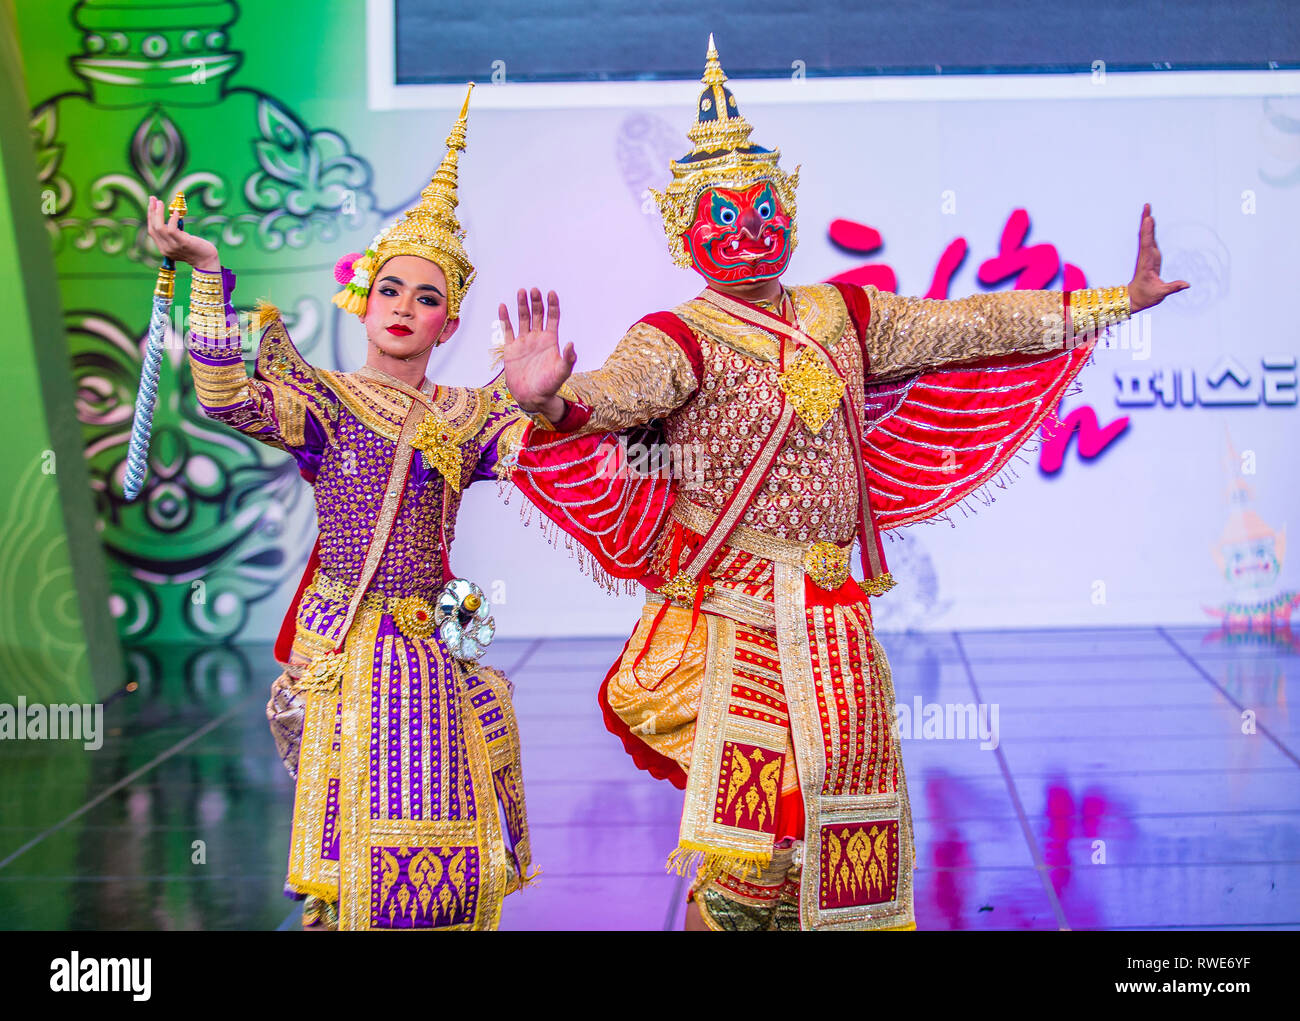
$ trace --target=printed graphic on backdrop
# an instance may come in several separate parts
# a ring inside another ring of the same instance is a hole
[[[1031,226],[1028,211],[1018,208],[1007,217],[996,255],[978,264],[977,280],[990,291],[1014,278],[1014,289],[1081,289],[1088,286],[1086,274],[1078,267],[1062,260],[1055,245],[1044,242],[1025,244]],[[1042,426],[1043,441],[1037,445],[1040,471],[1049,477],[1060,470],[1072,436],[1078,435],[1077,451],[1082,459],[1093,459],[1122,434],[1128,422],[1124,417],[1101,427],[1092,408],[1085,406],[1059,418],[1051,417]],[[885,243],[880,233],[868,225],[838,218],[830,224],[829,239],[841,251],[858,255],[874,255]],[[958,237],[949,242],[937,260],[925,298],[950,299],[953,279],[966,260],[970,247],[965,237]],[[898,291],[898,277],[893,267],[886,263],[874,262],[834,275],[830,280],[872,286],[888,291]],[[1107,342],[1117,335],[1118,327],[1108,332]],[[1019,463],[1028,463],[1024,456],[1017,456]],[[1004,489],[1005,479],[997,486]]]
[[[1284,522],[1275,527],[1264,519],[1255,508],[1256,487],[1246,480],[1255,475],[1253,452],[1238,452],[1229,435],[1226,439],[1225,473],[1228,479],[1226,520],[1222,531],[1210,550],[1214,565],[1224,584],[1227,601],[1216,607],[1206,607],[1206,612],[1222,624],[1221,637],[1251,632],[1274,639],[1276,644],[1298,647],[1291,629],[1293,619],[1300,608],[1300,592],[1281,584],[1286,554],[1286,528]]]
[[[310,127],[293,112],[290,101],[233,84],[242,56],[228,44],[236,6],[83,1],[71,9],[85,48],[69,62],[85,89],[35,102],[30,124],[38,154],[42,201],[61,278],[77,405],[112,574],[113,609],[124,637],[172,640],[221,638],[240,632],[251,606],[274,591],[303,550],[300,535],[311,527],[312,509],[289,460],[210,422],[199,413],[183,348],[183,321],[175,324],[163,366],[146,489],[133,504],[122,498],[122,476],[147,326],[152,279],[159,259],[144,229],[148,197],[186,193],[188,230],[213,240],[240,277],[236,301],[246,310],[271,285],[301,348],[329,363],[336,317],[328,303],[331,279],[317,267],[344,250],[362,248],[381,217],[371,190],[372,169],[337,132]]]
[[[934,577],[933,611],[909,607],[900,626],[1109,625],[1156,621],[1192,623],[1235,599],[1206,548],[1225,526],[1217,464],[1222,419],[1273,466],[1295,421],[1295,349],[1276,295],[1286,293],[1300,176],[1300,108],[1295,99],[1213,92],[1166,99],[1146,95],[1112,103],[1102,82],[1073,106],[1075,135],[1107,139],[1105,159],[1060,161],[1039,143],[1057,124],[1052,100],[869,98],[811,102],[796,97],[809,82],[775,75],[763,87],[791,91],[757,107],[763,130],[809,171],[799,187],[805,239],[789,272],[792,284],[845,275],[908,295],[961,297],[982,289],[1081,286],[1123,283],[1131,270],[1132,214],[1149,198],[1159,221],[1167,274],[1194,284],[1155,319],[1095,355],[1040,446],[997,511],[917,533]],[[384,216],[376,174],[414,191],[429,169],[411,151],[411,122],[434,108],[368,111],[368,60],[347,61],[370,28],[365,4],[320,19],[318,40],[267,41],[268,5],[67,1],[19,10],[46,214],[56,246],[82,429],[114,572],[114,600],[124,634],[181,640],[231,634],[270,640],[280,616],[248,609],[283,604],[312,542],[312,504],[285,457],[198,420],[179,345],[164,364],[152,475],[158,490],[127,506],[118,492],[157,260],[143,233],[141,196],[185,185],[194,218],[239,275],[238,305],[273,299],[311,362],[334,368],[358,335],[329,304],[334,260],[365,245]],[[598,365],[635,315],[695,292],[668,264],[649,188],[661,186],[682,143],[680,110],[667,101],[600,108],[478,108],[472,235],[483,284],[451,364],[479,383],[495,302],[521,283],[559,284],[586,369]],[[537,551],[536,540],[485,492],[457,544],[465,567],[501,581],[503,634],[533,635],[569,626],[621,634],[626,607],[596,609],[599,594]],[[1259,519],[1280,533],[1295,502],[1295,483],[1276,476],[1250,479]],[[976,555],[980,543],[1011,549],[1029,530],[1039,552],[999,561],[999,587],[990,595]],[[521,124],[564,140],[561,154],[518,167]],[[1063,519],[1104,523],[1086,544],[1051,542]],[[563,622],[528,595],[544,583],[573,610]],[[706,34],[678,47],[692,79]],[[1152,507],[1178,507],[1174,525],[1154,534]],[[472,69],[484,95],[495,95],[488,63]],[[1279,593],[1296,588],[1294,566],[1281,559]],[[521,229],[549,240],[544,254],[519,242]],[[501,52],[506,86],[527,72]],[[593,246],[614,241],[618,259],[592,260]],[[813,80],[822,56],[796,53]],[[1109,602],[1092,600],[1096,580],[1108,582]],[[752,59],[736,40],[738,67]]]

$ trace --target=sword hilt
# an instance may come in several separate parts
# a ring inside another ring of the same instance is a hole
[[[173,258],[164,255],[155,286],[155,296],[162,297],[170,300],[174,297],[175,265]],[[184,223],[183,218],[187,211],[183,192],[178,191],[168,207],[168,214],[180,214],[177,223],[177,229],[183,229]]]

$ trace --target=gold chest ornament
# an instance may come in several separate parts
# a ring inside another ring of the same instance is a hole
[[[420,422],[416,432],[410,441],[413,448],[420,450],[430,468],[438,471],[455,491],[459,492],[461,488],[462,454],[454,431],[446,421],[430,411]]]
[[[816,433],[823,428],[844,395],[847,383],[832,371],[822,358],[818,356],[806,345],[799,352],[792,363],[778,378],[778,384],[799,417],[811,432]]]

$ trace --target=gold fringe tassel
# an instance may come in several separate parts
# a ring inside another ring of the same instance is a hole
[[[262,331],[281,316],[280,310],[267,299],[258,299],[253,314],[253,325],[255,330]]]
[[[505,891],[505,896],[537,885],[538,878],[543,875],[543,871],[539,868],[534,868],[531,872],[522,877],[515,875],[510,881]]]
[[[548,544],[557,548],[561,546],[574,558],[581,572],[611,595],[635,595],[642,591],[642,587],[635,579],[620,579],[609,574],[585,547],[544,514],[534,514],[536,507],[526,498],[520,508],[521,523],[526,527],[532,526],[534,515],[538,519],[537,524]],[[514,487],[503,480],[502,487]]]
[[[697,889],[710,880],[724,874],[731,874],[743,879],[751,873],[757,876],[771,863],[771,852],[748,855],[734,852],[720,852],[689,841],[684,841],[668,855],[666,870],[686,877],[693,869],[697,872],[691,888]]]

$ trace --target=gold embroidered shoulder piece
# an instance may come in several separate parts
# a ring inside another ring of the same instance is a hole
[[[462,444],[475,437],[485,424],[491,409],[490,396],[479,388],[439,386],[433,404],[453,433],[454,443]]]
[[[772,335],[738,319],[709,302],[697,298],[676,307],[671,311],[698,333],[741,354],[759,361],[774,362],[779,359],[779,343]],[[847,310],[837,290],[831,285],[786,287],[795,309],[800,329],[833,351],[843,334],[847,323]]]
[[[366,427],[393,442],[397,442],[403,421],[410,409],[412,397],[402,391],[377,380],[374,374],[364,369],[354,372],[320,371],[321,380],[337,395],[340,402]],[[448,441],[457,446],[474,436],[482,426],[488,414],[488,400],[477,389],[439,386],[435,395],[428,395],[429,407],[428,417],[448,432]]]
[[[337,407],[335,396],[322,378],[326,374],[306,361],[294,345],[278,312],[269,306],[259,307],[259,317],[266,324],[261,337],[256,363],[257,377],[269,387],[285,441],[292,446],[301,444],[304,415],[310,412],[322,427],[331,443],[334,439],[334,423]]]
[[[672,313],[684,321],[692,330],[708,339],[758,361],[775,362],[779,360],[780,352],[779,344],[771,335],[756,329],[708,302],[697,298],[684,303],[672,309]]]
[[[848,322],[847,308],[839,291],[831,284],[787,287],[793,301],[799,325],[802,331],[820,342],[833,353],[845,333]]]
[[[393,442],[397,442],[403,421],[410,407],[411,398],[391,388],[379,384],[359,373],[328,370],[320,370],[320,378],[337,396],[342,405],[367,428]]]

